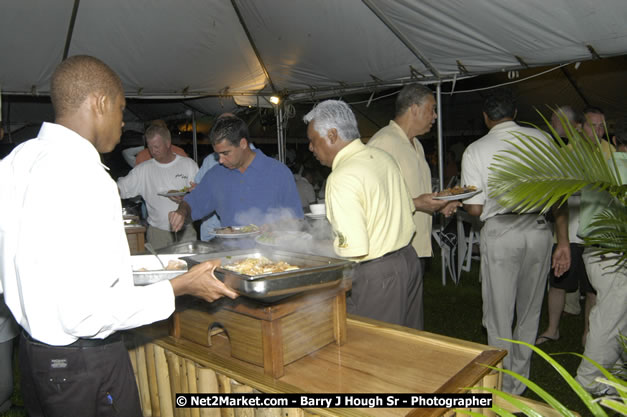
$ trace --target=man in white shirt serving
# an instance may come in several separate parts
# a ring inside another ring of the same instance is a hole
[[[138,395],[127,351],[117,332],[165,319],[173,312],[175,295],[191,294],[211,302],[223,296],[235,298],[236,294],[213,276],[217,262],[207,262],[172,280],[141,287],[134,287],[128,245],[124,231],[120,199],[116,185],[101,162],[99,153],[110,152],[120,140],[125,100],[121,80],[110,68],[96,58],[85,56],[74,56],[62,62],[51,77],[51,98],[55,113],[55,123],[44,123],[37,137],[18,146],[0,165],[0,277],[6,303],[23,330],[19,346],[20,370],[24,403],[29,416],[109,415],[142,416]],[[80,195],[83,207],[76,211],[62,196],[70,192]]]

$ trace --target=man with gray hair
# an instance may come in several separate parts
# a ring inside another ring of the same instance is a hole
[[[432,188],[430,168],[426,160],[423,147],[416,137],[428,133],[437,116],[435,100],[432,91],[427,87],[420,84],[411,84],[402,88],[397,97],[395,118],[385,127],[381,129],[368,141],[368,145],[384,150],[392,156],[400,167],[400,171],[412,199],[415,209],[413,221],[417,231],[412,240],[412,246],[420,258],[432,257],[431,237],[432,225],[432,214],[438,211],[448,216],[452,215],[461,204],[459,201],[446,201],[434,199],[435,194],[431,192]],[[418,293],[419,329],[423,328],[423,318],[422,297],[423,289],[422,280],[424,263],[421,259],[420,265],[419,288]]]
[[[303,118],[308,127],[309,149],[322,164],[333,169],[326,182],[326,214],[334,233],[334,249],[337,255],[357,261],[353,276],[351,293],[347,301],[347,312],[358,315],[418,329],[422,325],[419,321],[418,286],[420,267],[416,253],[410,244],[415,228],[412,220],[413,204],[398,167],[393,158],[385,152],[375,148],[365,146],[360,139],[355,117],[347,103],[335,100],[326,100],[315,107]]]

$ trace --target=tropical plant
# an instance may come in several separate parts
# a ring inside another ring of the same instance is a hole
[[[555,205],[562,205],[574,194],[586,188],[607,193],[614,200],[603,212],[595,216],[592,224],[593,232],[583,240],[587,246],[595,246],[600,253],[618,252],[622,255],[617,262],[622,267],[627,266],[627,185],[623,184],[615,157],[611,154],[609,162],[598,137],[590,138],[577,130],[562,113],[555,111],[567,136],[568,146],[544,116],[539,112],[554,140],[548,141],[531,136],[512,132],[516,139],[508,142],[515,148],[496,154],[489,178],[490,196],[497,199],[504,206],[521,213],[538,211],[545,212]],[[520,341],[508,340],[529,347],[553,366],[595,416],[608,416],[603,407],[627,416],[627,387],[624,372],[616,376],[593,361],[577,353],[572,353],[591,362],[598,368],[604,377],[596,380],[611,387],[619,394],[615,397],[607,396],[595,399],[558,363],[538,347]],[[505,373],[519,380],[562,415],[573,416],[572,412],[546,391],[528,379],[509,370],[492,368]],[[515,397],[496,389],[484,388],[488,391],[510,403],[528,416],[541,416],[538,412]],[[513,416],[511,412],[497,406],[492,410],[501,416]],[[478,414],[461,410],[465,414],[474,415]],[[621,341],[625,348],[625,338],[621,335]]]
[[[552,206],[564,204],[569,197],[585,188],[607,192],[613,199],[613,204],[596,216],[592,225],[594,230],[584,241],[586,245],[598,247],[599,253],[617,252],[621,254],[617,262],[624,266],[627,262],[627,186],[621,178],[615,158],[612,154],[608,162],[598,137],[589,138],[574,127],[562,113],[556,112],[564,128],[568,141],[568,147],[543,114],[539,113],[545,121],[554,140],[548,141],[528,135],[512,132],[516,139],[508,142],[515,148],[496,155],[495,160],[490,168],[491,173],[488,180],[491,191],[490,196],[497,199],[499,203],[517,212],[548,211]]]
[[[580,398],[585,405],[595,417],[607,417],[608,415],[604,407],[622,415],[627,415],[627,384],[623,370],[615,370],[615,375],[594,361],[578,353],[569,353],[580,357],[593,363],[603,374],[604,378],[597,378],[598,382],[611,386],[617,392],[616,396],[606,395],[596,399],[590,394],[569,374],[567,370],[549,355],[539,348],[524,342],[504,339],[509,342],[520,344],[528,347],[538,354],[552,366]],[[521,381],[531,390],[561,415],[567,417],[575,417],[575,414],[545,390],[530,380],[512,371],[485,365],[493,370],[506,373]],[[500,390],[485,387],[481,389],[501,398],[527,416],[543,417],[538,411],[518,398]],[[493,405],[492,409],[498,416],[513,416],[512,413],[501,407]],[[455,410],[459,413],[475,416],[481,416],[481,414],[464,410]],[[621,336],[621,340],[625,348],[625,336]]]

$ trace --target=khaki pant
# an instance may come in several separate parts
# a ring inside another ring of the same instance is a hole
[[[488,335],[488,344],[509,351],[503,362],[504,368],[511,370],[525,377],[529,376],[530,363],[532,350],[527,347],[502,340],[503,338],[523,341],[533,345],[536,339],[544,294],[550,265],[552,242],[552,232],[542,217],[530,215],[500,215],[488,219],[481,231],[481,266],[483,309],[483,319]],[[502,390],[518,395],[526,389],[525,385],[516,379],[504,374]],[[515,313],[517,326],[511,332]]]
[[[590,326],[583,355],[595,361],[605,368],[610,369],[624,360],[625,353],[619,340],[619,334],[627,335],[627,267],[618,268],[614,265],[618,258],[614,256],[601,256],[593,254],[594,249],[585,249],[583,257],[587,272],[592,285],[597,292],[597,302],[590,312]],[[593,393],[598,393],[608,386],[593,381],[597,377],[603,377],[602,373],[593,365],[583,358],[577,372],[577,381],[583,385],[586,390]]]
[[[167,230],[163,230],[150,225],[148,225],[146,236],[147,242],[151,244],[153,248],[157,250],[164,247],[169,246],[177,242],[188,242],[197,240],[197,234],[192,224],[187,224],[184,228],[176,233]]]

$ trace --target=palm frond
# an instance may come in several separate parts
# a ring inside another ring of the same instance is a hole
[[[478,389],[489,392],[496,396],[503,398],[507,402],[511,404],[516,408],[522,412],[527,416],[534,417],[542,417],[542,414],[535,410],[529,405],[512,395],[494,388],[486,387],[475,387]],[[500,371],[506,371],[506,370],[485,365],[489,368],[493,369],[497,369]],[[494,401],[493,405],[492,409],[494,409]]]
[[[627,405],[616,400],[609,398],[605,397],[600,400],[600,402],[602,405],[619,413],[619,415],[627,415]]]
[[[526,346],[531,349],[540,356],[552,366],[568,384],[584,403],[593,414],[595,416],[607,416],[603,409],[594,400],[590,393],[587,392],[570,374],[564,367],[557,362],[541,349],[533,345],[521,341],[506,339],[502,339],[502,340]],[[611,380],[612,376],[605,370],[604,376]],[[535,392],[539,395],[544,399],[539,392]],[[535,391],[529,384],[528,387]],[[521,382],[523,377],[519,375]],[[553,404],[549,403],[545,398],[545,401],[553,406]],[[504,373],[507,370],[503,370]]]
[[[506,141],[514,148],[495,155],[488,181],[491,190],[490,196],[497,199],[499,203],[520,212],[541,210],[545,211],[555,204],[564,202],[573,194],[588,186],[599,189],[617,191],[624,188],[615,172],[605,160],[600,144],[594,144],[577,134],[572,135],[569,146],[559,147],[553,143],[528,135],[511,132],[513,139]]]
[[[555,205],[562,205],[573,194],[584,189],[599,190],[614,197],[614,203],[605,214],[597,217],[591,226],[597,228],[589,237],[584,238],[586,245],[601,246],[598,250],[599,254],[618,253],[617,265],[627,266],[627,184],[623,184],[615,157],[604,154],[601,142],[595,133],[592,139],[579,132],[562,114],[556,112],[568,136],[568,146],[562,140],[546,118],[538,111],[548,127],[549,133],[554,139],[549,141],[520,133],[512,132],[512,139],[507,141],[512,147],[495,155],[488,179],[489,195],[502,205],[520,213],[540,211],[544,212]]]
[[[627,253],[624,248],[627,248],[627,207],[621,204],[606,210],[594,216],[593,220],[590,225],[590,233],[585,239],[585,244],[595,246],[594,253],[597,255],[611,255],[616,261],[614,266],[625,266],[627,263]]]

